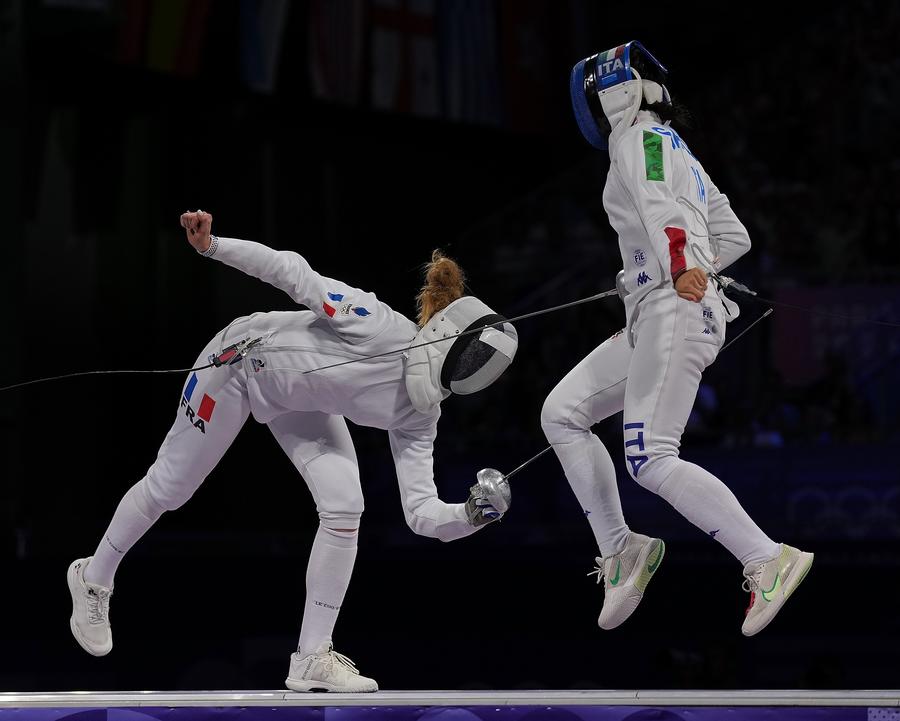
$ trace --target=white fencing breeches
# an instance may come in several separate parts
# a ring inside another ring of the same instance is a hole
[[[624,408],[623,428],[626,467],[631,477],[644,487],[661,496],[692,523],[724,545],[742,564],[766,560],[778,554],[778,547],[751,520],[729,489],[718,479],[700,467],[679,458],[680,440],[690,414],[704,369],[713,362],[723,342],[725,326],[720,301],[710,292],[701,304],[683,300],[670,288],[653,291],[643,300],[633,326],[634,350],[629,348],[625,334],[613,337],[594,351],[561,382],[548,397],[542,416],[543,426],[588,517],[603,556],[622,551],[628,530],[623,518],[612,465],[599,440],[588,438],[590,425]]]
[[[166,510],[173,510],[184,504],[193,494],[220,460],[239,432],[250,412],[243,372],[237,365],[196,371],[190,374],[182,390],[175,420],[146,475],[125,494],[85,571],[85,580],[112,588],[116,570],[122,558]],[[245,323],[239,322],[211,341],[197,359],[195,366],[207,365],[209,356],[240,337]]]
[[[217,464],[233,441],[249,415],[245,372],[241,365],[207,369],[190,374],[183,388],[175,420],[146,476],[125,494],[86,572],[89,581],[112,588],[115,571],[122,557],[165,511],[177,509],[190,498]],[[346,546],[347,531],[352,531],[352,554],[355,558],[355,540],[363,505],[356,455],[344,418],[314,412],[285,414],[268,423],[272,433],[307,483],[315,501],[321,524],[329,531],[339,529],[341,540],[332,545],[327,537],[313,547]],[[246,331],[245,322],[240,321],[212,341],[199,356],[196,365],[204,365],[211,354],[243,337]],[[348,582],[352,559],[343,586]],[[339,607],[340,603],[326,602],[328,606]]]
[[[541,423],[547,439],[552,445],[595,536],[602,556],[613,556],[624,548],[629,530],[624,518],[618,491],[614,464],[606,447],[590,430],[592,425],[621,411],[624,405],[625,389],[631,350],[624,332],[620,332],[602,343],[565,376],[545,400],[541,416]]]

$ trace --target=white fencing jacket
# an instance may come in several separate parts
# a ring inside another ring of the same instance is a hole
[[[419,329],[415,323],[380,301],[375,295],[316,273],[305,259],[295,252],[277,251],[255,242],[218,237],[204,254],[277,287],[311,311],[257,313],[250,317],[250,337],[266,339],[243,360],[247,372],[250,407],[255,419],[264,423],[288,411],[317,411],[345,417],[358,425],[387,429],[399,483],[414,494],[418,488],[424,496],[434,493],[433,448],[440,408],[423,414],[412,407],[404,381],[405,356],[402,352],[309,374],[302,371],[409,346]]]
[[[626,319],[630,330],[641,300],[652,290],[672,283],[683,271],[694,267],[720,272],[750,250],[750,240],[746,229],[732,210],[728,198],[717,189],[700,163],[674,129],[663,124],[655,114],[640,110],[633,125],[622,132],[611,134],[610,156],[611,162],[603,195],[603,203],[612,227],[618,234],[624,272]]]

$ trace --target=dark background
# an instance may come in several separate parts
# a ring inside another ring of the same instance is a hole
[[[900,9],[898,3],[609,4],[573,0],[240,2],[191,0],[8,0],[0,3],[0,210],[3,220],[4,361],[0,384],[78,370],[187,367],[215,331],[240,314],[292,307],[285,295],[193,253],[177,223],[180,212],[200,207],[215,214],[214,231],[300,252],[320,271],[377,293],[397,310],[412,315],[421,264],[440,246],[467,268],[471,290],[508,317],[609,289],[621,261],[600,201],[608,158],[584,144],[571,117],[567,74],[577,59],[637,37],[670,68],[672,94],[693,110],[695,127],[681,132],[749,228],[755,248],[732,272],[764,295],[832,314],[900,319],[900,152],[897,145]],[[729,555],[620,472],[623,501],[632,528],[666,538],[668,558],[638,613],[620,629],[603,633],[595,625],[603,594],[586,575],[597,549],[555,458],[544,458],[515,480],[515,507],[504,521],[453,545],[416,537],[405,527],[385,433],[353,426],[366,498],[356,571],[335,635],[336,645],[386,688],[569,687],[896,687],[900,678],[900,473],[897,466],[900,330],[781,309],[737,343],[707,372],[682,453],[722,476],[769,534],[817,553],[813,573],[771,627],[753,639],[742,638],[741,568]],[[299,629],[306,559],[318,519],[305,486],[264,428],[252,421],[189,505],[163,517],[120,567],[113,606],[115,650],[103,659],[88,657],[70,637],[65,570],[71,559],[91,554],[123,492],[145,473],[176,411],[181,375],[68,380],[0,394],[0,619],[0,690],[279,688]],[[582,356],[623,324],[622,305],[614,299],[520,323],[520,356],[490,391],[445,403],[436,452],[437,483],[445,500],[462,500],[479,467],[510,469],[545,446],[537,418],[545,395]],[[622,431],[611,419],[596,429],[618,458]],[[745,303],[732,337],[765,308]]]

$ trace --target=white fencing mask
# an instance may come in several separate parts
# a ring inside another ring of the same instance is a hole
[[[481,301],[473,296],[463,296],[433,315],[416,336],[409,350],[405,373],[405,384],[413,407],[424,414],[431,410],[452,393],[463,395],[474,393],[485,388],[495,381],[511,363],[517,350],[518,340],[515,328]],[[439,339],[462,336],[456,339],[421,345]],[[484,328],[480,333],[461,334],[478,328]]]

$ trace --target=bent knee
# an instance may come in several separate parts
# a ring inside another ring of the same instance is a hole
[[[135,504],[140,513],[149,519],[154,520],[158,519],[167,509],[154,498],[150,491],[147,476],[135,484],[129,492],[134,499]]]
[[[637,483],[646,489],[659,495],[660,488],[671,473],[678,459],[678,455],[676,451],[670,449],[664,450],[656,450],[650,449],[646,452],[631,452],[626,448],[625,458],[627,470],[631,478]]]
[[[573,436],[577,436],[589,429],[570,415],[566,413],[564,404],[555,392],[551,392],[543,404],[540,417],[540,423],[546,438],[550,444],[572,442]]]
[[[176,482],[170,479],[162,480],[150,470],[147,476],[144,491],[141,495],[145,498],[149,506],[159,508],[165,511],[173,511],[184,505],[192,496],[202,482],[194,483]]]
[[[351,535],[355,535],[359,530],[362,512],[352,512],[336,513],[324,511],[319,511],[320,524],[326,532],[340,534],[344,536]]]

